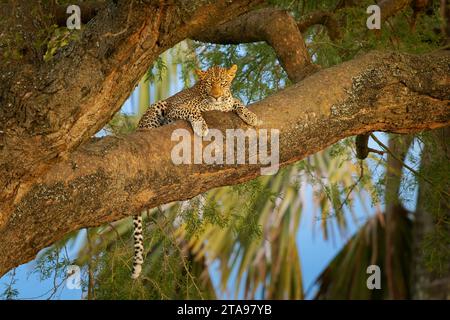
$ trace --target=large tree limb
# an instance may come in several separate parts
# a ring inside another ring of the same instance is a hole
[[[21,184],[13,201],[1,204],[0,229],[0,276],[13,267],[32,259],[39,250],[53,243],[69,232],[85,227],[96,226],[128,216],[143,208],[149,208],[172,201],[187,199],[215,187],[240,183],[257,177],[260,173],[260,165],[173,165],[170,155],[171,149],[176,143],[169,140],[174,128],[190,128],[185,122],[177,122],[170,125],[144,132],[137,132],[125,137],[108,137],[88,142],[34,181]],[[250,106],[264,122],[264,128],[275,128],[280,130],[280,164],[284,166],[299,160],[324,148],[345,137],[377,130],[401,133],[411,133],[450,125],[450,72],[449,68],[450,54],[448,51],[433,55],[415,56],[385,53],[372,53],[335,67],[318,72],[303,81]],[[219,129],[244,127],[242,121],[232,114],[212,113],[205,116],[210,127]]]
[[[0,74],[2,85],[0,89],[0,190],[0,202],[8,202],[14,197],[21,183],[35,178],[50,168],[53,163],[65,157],[102,128],[119,109],[141,77],[160,54],[180,41],[218,23],[225,22],[251,10],[263,0],[238,0],[231,3],[227,0],[190,2],[180,1],[154,1],[116,1],[117,5],[111,1],[80,31],[80,39],[59,50],[53,59],[48,62],[24,58],[22,63],[0,59]],[[33,6],[40,6],[39,2],[19,1],[10,12],[0,12],[0,18],[14,26],[14,21],[6,21],[10,16],[22,18],[24,25],[33,25]],[[1,30],[0,41],[9,32]]]
[[[339,23],[332,12],[321,11],[317,11],[309,14],[302,18],[297,24],[298,28],[302,33],[312,26],[319,24],[323,25],[327,28],[328,34],[331,40],[335,41],[341,38],[341,34],[340,27]]]
[[[336,16],[337,11],[347,7],[353,6],[357,5],[352,1],[348,2],[342,1],[333,12],[319,10],[308,14],[301,18],[301,19],[297,24],[300,31],[304,32],[313,25],[319,24],[324,26],[327,30],[330,40],[336,41],[342,38],[341,31],[343,21],[339,21]],[[395,15],[402,10],[412,2],[412,0],[383,0],[378,3],[380,8],[381,16],[381,20],[383,21]]]
[[[225,44],[234,44],[265,41],[275,50],[278,59],[292,82],[297,82],[318,70],[318,66],[313,64],[300,31],[295,20],[287,11],[271,8],[266,8],[250,12],[228,22],[206,31],[204,29],[199,33],[194,35],[193,39],[206,42]]]
[[[274,8],[265,8],[252,11],[227,22],[205,30],[193,35],[192,38],[198,41],[222,44],[236,44],[263,41],[267,42],[275,51],[278,59],[292,82],[297,82],[312,74],[318,70],[319,66],[313,63],[312,61],[301,33],[305,31],[310,27],[317,24],[323,24],[327,29],[330,39],[334,41],[341,38],[340,29],[341,27],[333,12],[319,11],[313,12],[305,16],[298,22],[286,11]],[[384,20],[396,14],[411,2],[411,0],[382,0],[379,5],[383,20]]]

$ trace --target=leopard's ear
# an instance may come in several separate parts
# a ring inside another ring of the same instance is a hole
[[[233,78],[235,77],[237,69],[237,65],[235,64],[233,64],[227,71],[228,75]]]
[[[199,79],[203,79],[204,76],[206,72],[199,69],[195,69],[195,72],[197,76]]]

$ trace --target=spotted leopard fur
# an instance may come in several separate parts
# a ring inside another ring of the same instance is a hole
[[[201,113],[203,112],[215,110],[226,112],[234,112],[246,123],[253,126],[256,126],[261,124],[256,115],[247,109],[239,99],[233,97],[231,93],[231,83],[235,76],[238,67],[234,64],[230,69],[214,66],[205,71],[197,70],[198,81],[193,87],[186,89],[163,101],[158,102],[150,106],[139,122],[138,129],[148,129],[162,126],[177,120],[185,120],[189,121],[193,129],[194,133],[200,136],[206,136],[208,133],[208,127]],[[132,278],[138,278],[142,270],[144,246],[143,246],[142,223],[142,219],[141,215],[135,215],[133,219],[134,227],[134,256]]]

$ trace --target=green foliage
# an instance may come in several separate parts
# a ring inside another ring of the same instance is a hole
[[[15,277],[15,269],[14,269],[8,273],[8,275],[10,279],[8,283],[4,285],[4,291],[0,293],[0,297],[4,300],[12,300],[16,299],[19,295],[19,293],[18,289],[14,287],[16,284],[17,279]]]
[[[76,30],[70,30],[65,27],[58,27],[57,25],[53,25],[48,29],[52,31],[44,30],[41,32],[50,33],[50,36],[45,39],[41,42],[36,43],[36,46],[39,48],[46,45],[46,51],[43,57],[44,61],[50,61],[59,49],[64,47],[68,45],[71,41],[75,41],[79,39],[79,32]]]
[[[116,113],[114,116],[107,125],[106,125],[104,129],[108,132],[114,135],[118,135],[118,136],[130,133],[134,131],[136,127],[137,123],[139,119],[135,116],[134,115],[130,116],[123,113]]]
[[[299,185],[298,181],[292,178],[296,171],[293,167],[281,170],[274,177],[263,177],[237,186],[216,189],[207,193],[207,199],[220,199],[223,213],[231,215],[230,223],[224,226],[210,224],[200,236],[193,241],[192,251],[199,257],[206,257],[220,262],[221,276],[220,291],[228,291],[228,286],[234,282],[232,290],[235,297],[242,296],[250,299],[258,297],[257,287],[263,286],[267,293],[267,297],[278,298],[289,296],[297,298],[303,297],[301,274],[296,243],[296,234],[300,217],[301,207],[299,200],[296,196],[296,189]],[[280,232],[280,228],[284,228],[284,232]]]
[[[384,214],[378,214],[367,221],[328,265],[318,278],[317,283],[319,287],[314,299],[390,299],[388,280],[388,267],[386,263],[386,241],[385,218]],[[412,232],[412,222],[401,209],[397,217],[395,239],[390,248],[399,254],[394,255],[392,274],[395,288],[403,298],[410,298],[410,275]],[[368,274],[366,268],[371,265],[380,266],[381,290],[368,290],[367,285]]]
[[[38,256],[38,257],[35,261],[36,263],[33,269],[33,273],[39,274],[41,281],[46,280],[53,276],[57,278],[60,274],[65,272],[65,268],[72,263],[71,262],[66,254],[64,256],[64,250],[58,247],[60,246],[56,246],[46,250]]]
[[[2,32],[0,35],[0,48],[2,52],[2,58],[6,60],[21,60],[27,53],[31,53],[33,57],[39,60],[50,61],[60,48],[67,46],[70,42],[78,40],[80,34],[79,30],[70,30],[64,26],[58,27],[55,23],[55,18],[49,9],[51,4],[50,1],[36,1],[31,7],[31,11],[29,14],[32,20],[32,26],[25,26],[17,20],[24,17],[16,13],[17,8],[14,7],[18,5],[12,2],[12,14],[10,18],[0,21],[0,29]],[[30,32],[33,27],[34,33]],[[62,3],[67,1],[58,1]]]
[[[163,76],[167,69],[167,65],[162,56],[160,56],[154,61],[153,66],[148,69],[146,76],[145,81],[149,81],[151,82],[158,81],[162,81]]]
[[[145,244],[154,248],[154,244],[159,244],[151,254],[146,256],[148,260],[146,273],[137,282],[130,279],[131,269],[130,269],[132,254],[132,246],[130,234],[126,237],[108,250],[103,252],[99,258],[96,268],[96,285],[94,289],[96,299],[200,299],[212,297],[207,287],[200,280],[196,273],[198,269],[197,262],[193,261],[186,253],[181,251],[179,245],[170,232],[166,233],[155,228],[151,234],[144,234],[149,241]]]

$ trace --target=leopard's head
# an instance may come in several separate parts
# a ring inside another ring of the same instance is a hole
[[[229,69],[218,66],[214,66],[205,71],[199,70],[195,70],[198,77],[198,84],[202,93],[213,103],[217,102],[218,103],[231,96],[231,83],[235,76],[237,70],[237,66],[233,64]]]

